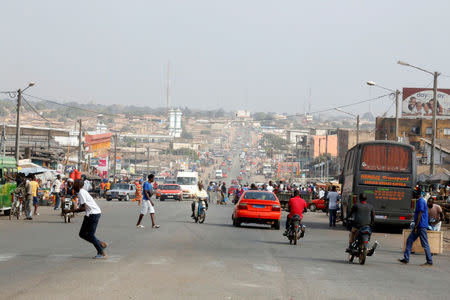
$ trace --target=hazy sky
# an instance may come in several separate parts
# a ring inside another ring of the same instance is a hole
[[[108,1],[40,1],[3,0],[0,5],[0,90],[18,89],[32,79],[37,85],[28,91],[34,95],[63,101],[76,100],[87,102],[145,105],[156,107],[165,106],[167,63],[171,63],[171,104],[204,109],[249,109],[253,111],[303,112],[310,102],[312,111],[365,99],[383,94],[382,90],[368,87],[364,82],[369,79],[391,88],[431,86],[432,79],[430,75],[395,64],[400,59],[450,76],[450,1],[397,0],[353,1],[248,0]],[[353,111],[383,113],[393,100],[384,100],[349,108]],[[440,77],[439,86],[450,88],[450,77]]]

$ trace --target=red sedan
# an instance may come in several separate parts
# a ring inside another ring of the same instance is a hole
[[[280,230],[281,208],[279,200],[272,192],[251,190],[249,191],[245,191],[236,205],[232,214],[233,226],[239,227],[243,223],[248,223],[267,224],[276,230]]]
[[[326,210],[326,204],[324,199],[312,199],[311,202],[307,203],[308,209],[312,212],[316,211],[317,210],[322,210],[324,213]]]

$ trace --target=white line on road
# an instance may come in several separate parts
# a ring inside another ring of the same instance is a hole
[[[68,254],[53,254],[51,255],[47,255],[49,256],[45,259],[51,261],[58,262],[69,259],[74,255]]]
[[[158,257],[160,258],[155,258],[151,260],[152,261],[146,263],[146,264],[157,265],[168,264],[169,262],[169,260],[167,258],[163,257]]]
[[[272,272],[281,272],[281,268],[277,266],[273,265],[261,264],[253,264],[253,268],[258,270]]]
[[[17,254],[0,254],[0,262],[5,262],[10,260],[17,256]]]

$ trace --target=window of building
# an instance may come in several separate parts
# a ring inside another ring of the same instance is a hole
[[[433,128],[430,127],[426,128],[426,133],[425,131],[426,135],[431,135],[432,133],[432,129]]]
[[[450,135],[450,128],[444,128],[444,135]]]

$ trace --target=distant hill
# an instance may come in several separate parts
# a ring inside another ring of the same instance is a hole
[[[371,121],[375,121],[375,119],[374,115],[370,112],[367,112],[363,114],[361,118],[363,120]]]

